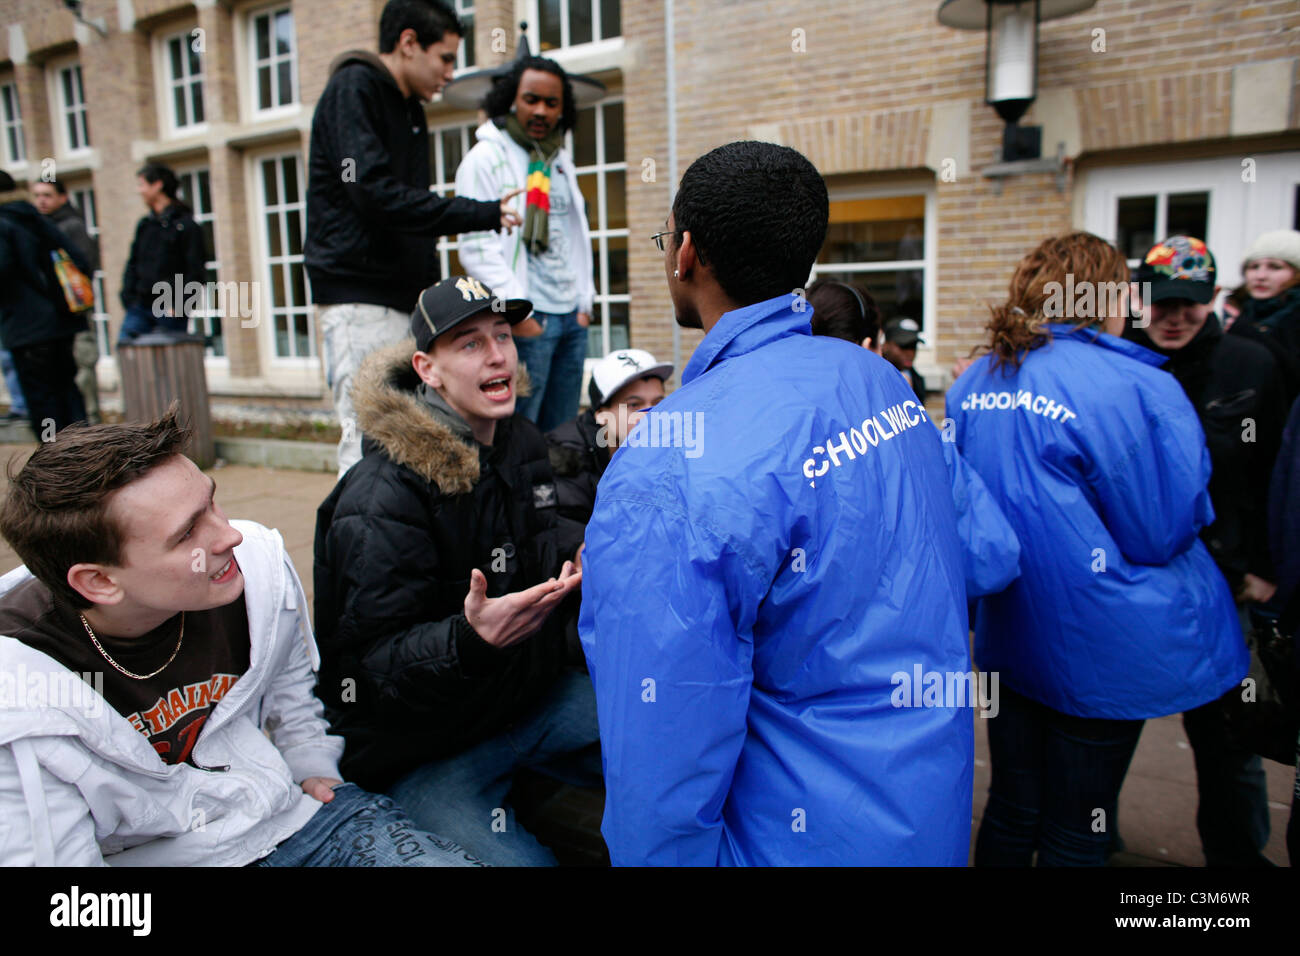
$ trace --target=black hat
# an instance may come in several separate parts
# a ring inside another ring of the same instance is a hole
[[[419,351],[427,352],[436,338],[463,321],[485,311],[500,312],[513,325],[523,320],[532,312],[532,303],[524,299],[501,300],[476,279],[464,276],[451,276],[427,288],[421,293],[411,317],[410,327]]]
[[[917,343],[925,341],[921,337],[919,324],[913,319],[904,317],[891,320],[884,325],[884,341],[904,349],[916,347]]]

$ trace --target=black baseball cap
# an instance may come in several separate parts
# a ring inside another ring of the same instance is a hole
[[[419,351],[427,352],[436,338],[465,320],[485,311],[500,312],[513,326],[532,313],[532,303],[525,299],[500,299],[478,280],[467,276],[451,276],[422,291],[411,317],[410,329]]]
[[[1217,266],[1214,257],[1202,239],[1185,235],[1176,235],[1165,239],[1150,249],[1135,272],[1134,282],[1149,284],[1149,301],[1156,302],[1171,299],[1185,299],[1201,304],[1208,304],[1214,299]]]
[[[885,341],[904,349],[913,348],[920,342],[924,342],[920,332],[920,326],[913,318],[895,318],[884,325],[884,333]]]

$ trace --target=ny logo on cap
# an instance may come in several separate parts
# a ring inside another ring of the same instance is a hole
[[[461,277],[456,280],[455,286],[461,293],[464,301],[472,301],[478,299],[486,299],[490,297],[486,289],[477,279],[469,277]]]

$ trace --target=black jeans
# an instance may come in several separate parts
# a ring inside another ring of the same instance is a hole
[[[1038,866],[1104,866],[1120,789],[1139,738],[1144,721],[1093,719],[1063,714],[1014,692],[1002,684],[1000,713],[987,721],[992,772],[989,797],[978,834],[975,855],[975,866],[1028,866],[1036,850]]]
[[[1260,757],[1239,745],[1230,735],[1222,699],[1217,699],[1183,714],[1184,727],[1193,751],[1198,783],[1197,829],[1201,839],[1207,867],[1252,867],[1273,865],[1260,852],[1269,840],[1270,824],[1266,780]],[[1228,694],[1241,693],[1235,686]]]
[[[11,349],[19,382],[27,403],[29,421],[38,440],[48,440],[56,432],[73,423],[86,420],[84,402],[76,384],[77,367],[73,353],[73,336]]]

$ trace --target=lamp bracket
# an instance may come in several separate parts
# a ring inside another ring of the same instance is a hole
[[[1059,142],[1056,156],[1054,157],[995,163],[984,167],[980,172],[984,177],[993,180],[993,190],[995,195],[1001,195],[1004,178],[1015,176],[1040,173],[1056,173],[1056,186],[1058,193],[1063,193],[1065,188],[1067,162],[1064,142]]]

